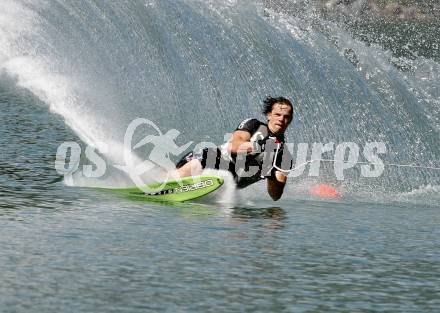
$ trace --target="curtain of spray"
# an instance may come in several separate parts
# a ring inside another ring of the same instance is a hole
[[[368,141],[384,141],[388,148],[386,162],[432,165],[439,160],[440,115],[438,87],[439,64],[431,60],[420,59],[415,73],[400,72],[388,62],[389,54],[378,47],[366,45],[355,40],[337,26],[318,19],[321,27],[313,27],[317,20],[314,10],[305,10],[301,18],[263,8],[263,4],[229,1],[193,1],[143,0],[118,2],[82,1],[4,0],[1,24],[0,66],[2,70],[16,79],[19,86],[29,89],[56,113],[61,115],[72,129],[87,143],[99,147],[101,142],[109,143],[113,149],[109,156],[115,163],[121,161],[123,137],[128,124],[138,116],[151,120],[164,132],[172,128],[179,129],[178,143],[210,141],[220,145],[226,132],[231,132],[242,119],[250,117],[262,118],[259,105],[266,95],[282,95],[293,99],[295,106],[295,119],[287,135],[289,141],[307,143],[352,141],[362,147]],[[416,184],[438,181],[439,175],[434,171],[389,171],[373,184],[393,186],[411,185],[412,176],[417,176]]]

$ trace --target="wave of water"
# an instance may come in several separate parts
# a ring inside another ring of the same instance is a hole
[[[431,59],[399,60],[411,63],[412,72],[401,71],[394,66],[393,55],[380,47],[359,42],[336,24],[320,18],[309,5],[301,16],[289,15],[287,10],[275,10],[247,1],[137,1],[108,3],[89,1],[4,0],[0,20],[0,70],[16,80],[17,86],[28,89],[48,105],[51,111],[63,117],[68,125],[88,144],[101,149],[103,142],[112,147],[106,155],[113,163],[123,162],[123,137],[128,124],[137,117],[147,118],[155,122],[164,132],[174,127],[181,132],[177,143],[209,141],[221,144],[225,133],[232,131],[239,121],[248,117],[262,117],[259,112],[261,100],[267,95],[282,95],[293,98],[295,105],[295,119],[287,134],[291,142],[334,142],[353,141],[362,146],[367,141],[384,141],[389,148],[385,162],[439,166],[440,115],[439,90],[440,65]],[[428,184],[439,184],[439,171],[389,169],[381,179],[363,181],[354,171],[350,180],[344,182],[344,188],[352,191],[365,184],[371,189],[385,187],[402,191]],[[327,179],[333,180],[331,169],[324,167],[329,174]],[[138,153],[140,159],[145,159],[144,153]]]

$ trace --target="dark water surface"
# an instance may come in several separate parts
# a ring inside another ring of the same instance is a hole
[[[177,311],[197,312],[246,310],[259,312],[324,311],[351,312],[355,311],[434,312],[439,304],[439,237],[437,208],[410,207],[300,201],[279,203],[279,207],[254,208],[236,209],[226,213],[214,207],[181,205],[174,207],[146,204],[138,205],[118,199],[105,199],[87,191],[76,194],[77,199],[50,209],[5,210],[1,217],[1,251],[2,307],[4,312],[111,312]]]

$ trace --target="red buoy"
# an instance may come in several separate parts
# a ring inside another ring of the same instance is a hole
[[[333,187],[327,184],[318,184],[320,185],[313,186],[310,190],[310,194],[314,196],[317,196],[323,198],[327,198],[336,199],[341,197],[341,194]]]

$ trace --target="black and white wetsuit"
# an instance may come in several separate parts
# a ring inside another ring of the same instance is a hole
[[[234,177],[238,188],[244,188],[262,179],[275,179],[275,170],[272,166],[277,144],[281,144],[276,163],[280,167],[283,154],[289,153],[284,151],[283,146],[285,139],[283,135],[276,136],[270,132],[267,125],[256,119],[246,119],[239,124],[236,130],[246,131],[251,134],[250,142],[256,142],[260,140],[264,140],[266,144],[264,149],[260,149],[258,153],[236,155],[238,154],[228,152],[227,143],[215,148],[205,148],[200,151],[190,153],[186,155],[177,163],[176,168],[179,168],[188,162],[194,159],[198,159],[201,163],[203,168],[221,169],[230,171]]]

